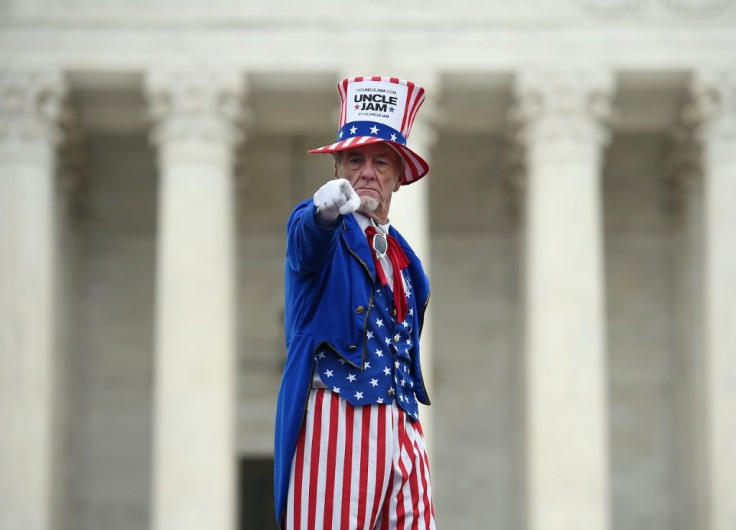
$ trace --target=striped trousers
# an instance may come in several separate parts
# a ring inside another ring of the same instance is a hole
[[[306,415],[292,463],[284,530],[435,530],[428,461],[420,422],[414,422],[396,404],[353,406],[328,389],[318,388],[311,391]]]

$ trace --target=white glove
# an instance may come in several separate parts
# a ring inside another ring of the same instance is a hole
[[[360,206],[361,202],[360,198],[346,179],[336,179],[328,182],[318,189],[313,198],[315,206],[317,207],[317,216],[322,221],[330,222],[335,221],[340,214],[346,215],[357,210]]]

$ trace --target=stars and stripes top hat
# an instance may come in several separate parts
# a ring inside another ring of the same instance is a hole
[[[338,83],[338,89],[341,100],[341,106],[339,128],[336,143],[310,150],[309,153],[332,153],[378,142],[384,142],[394,149],[403,160],[405,169],[401,180],[402,184],[409,184],[418,180],[429,172],[429,164],[406,145],[416,115],[424,100],[424,89],[412,82],[392,77],[373,76],[348,78]]]

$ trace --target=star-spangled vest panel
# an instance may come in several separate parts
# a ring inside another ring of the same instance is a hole
[[[387,286],[378,286],[374,294],[372,307],[368,316],[368,328],[366,332],[367,348],[365,368],[361,370],[352,366],[333,352],[325,349],[318,352],[315,357],[315,385],[329,388],[354,406],[370,404],[386,404],[394,400],[414,420],[418,420],[418,403],[414,393],[415,379],[411,373],[413,345],[411,334],[415,321],[415,315],[410,303],[409,312],[403,322],[396,323],[392,290]],[[412,287],[405,273],[403,274],[406,284],[406,294],[408,298],[413,296]]]

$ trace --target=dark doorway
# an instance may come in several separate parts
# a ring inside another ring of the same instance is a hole
[[[273,458],[267,457],[262,458],[254,457],[248,457],[240,459],[240,522],[239,529],[244,530],[277,530],[274,508],[273,485]]]

